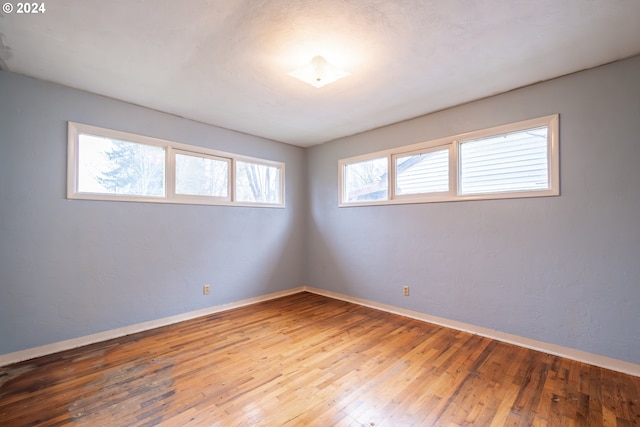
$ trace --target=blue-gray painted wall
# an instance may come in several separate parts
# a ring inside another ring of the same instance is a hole
[[[114,100],[5,72],[0,72],[0,354],[3,354],[300,286],[304,282],[305,262],[306,181],[305,152],[300,148],[198,123]],[[286,162],[286,209],[66,200],[67,121],[74,121],[241,154]],[[202,285],[211,283],[212,293],[203,297]]]
[[[640,56],[627,60],[536,85],[311,148],[308,153],[310,200],[308,285],[513,334],[640,364]],[[338,208],[338,159],[556,113],[560,113],[561,197],[382,206]],[[411,286],[411,297],[402,297],[402,285]]]
[[[308,285],[640,364],[640,136],[640,57],[635,58],[529,87],[304,150],[295,147],[194,122],[95,95],[0,71],[0,354],[7,353],[303,285]],[[560,112],[561,197],[347,208],[337,208],[338,159]],[[66,200],[66,124],[69,120],[286,162],[287,209],[274,209]],[[212,283],[212,295],[202,297],[202,284]],[[401,286],[411,285],[411,297],[402,297]]]

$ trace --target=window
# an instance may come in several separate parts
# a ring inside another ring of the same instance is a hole
[[[461,142],[459,147],[460,159],[460,195],[472,194],[495,193],[515,191],[544,190],[549,187],[549,182],[547,154],[547,128],[545,127]]]
[[[78,192],[87,193],[155,197],[165,197],[165,148],[157,146],[136,143],[84,134],[79,134],[78,139]]]
[[[68,163],[68,199],[116,200],[173,203],[284,207],[284,163],[237,155],[179,143],[69,122]]]
[[[236,199],[241,202],[252,203],[280,203],[282,196],[282,188],[281,183],[280,168],[274,165],[263,164],[246,161],[238,161],[236,164]]]
[[[388,187],[387,183],[388,167],[388,162],[387,158],[376,158],[345,165],[345,196],[349,202],[385,200],[388,196]]]
[[[175,168],[176,172],[175,181],[175,195],[216,197],[224,199],[229,199],[229,183],[230,159],[227,159],[186,152],[175,151]]]
[[[343,160],[339,161],[340,197],[340,206],[347,206],[483,199],[553,196],[559,195],[558,115],[553,115],[457,136],[426,142]],[[392,171],[388,172],[388,165],[392,165]]]
[[[450,190],[449,179],[449,148],[444,149],[426,150],[411,154],[398,155],[394,156],[395,176],[395,196],[416,195],[426,195],[426,194],[447,192]]]

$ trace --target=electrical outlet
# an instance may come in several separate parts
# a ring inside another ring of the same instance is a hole
[[[210,292],[210,286],[209,284],[205,284],[203,287],[203,295],[208,295]]]
[[[403,295],[405,296],[409,296],[410,294],[410,290],[409,286],[404,286],[403,289]]]

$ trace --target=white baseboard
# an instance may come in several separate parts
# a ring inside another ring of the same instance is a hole
[[[612,370],[640,377],[640,365],[600,355],[523,337],[473,325],[426,314],[381,303],[371,301],[317,288],[305,286],[304,290],[308,292],[388,312],[458,330],[527,348]]]
[[[85,336],[28,349],[6,354],[0,356],[0,366],[6,365],[78,347],[160,327],[211,314],[265,301],[305,291],[316,294],[388,312],[489,338],[542,352],[559,356],[608,369],[640,377],[640,365],[600,355],[527,338],[440,317],[354,297],[313,287],[302,286],[287,290],[268,294],[231,303],[214,306],[199,310]]]
[[[282,291],[242,300],[235,302],[219,305],[151,321],[140,323],[98,333],[67,340],[32,348],[2,355],[0,355],[0,367],[10,364],[82,346],[112,339],[192,319],[215,313],[261,302],[305,291],[303,286]]]

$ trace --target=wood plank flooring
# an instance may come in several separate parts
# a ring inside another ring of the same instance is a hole
[[[640,426],[640,378],[627,375],[395,315],[308,293],[302,293],[0,368],[0,426],[20,426],[368,426]]]

